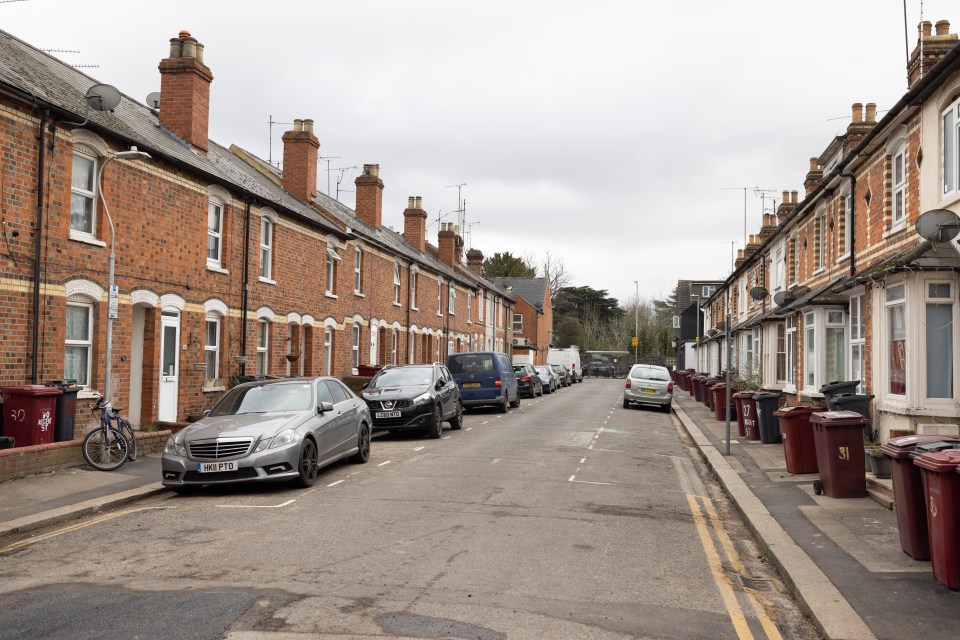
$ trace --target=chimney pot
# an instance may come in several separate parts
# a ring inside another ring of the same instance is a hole
[[[793,204],[797,204],[798,200],[798,191],[791,191],[791,203]]]
[[[181,57],[182,53],[182,40],[179,38],[170,38],[170,53],[169,58],[177,58]]]
[[[785,204],[789,202],[789,191],[785,190],[782,193],[782,198],[781,202]]]
[[[812,171],[816,171],[818,167],[818,158],[816,157],[811,157],[809,163],[809,170]]]
[[[187,37],[183,39],[182,58],[191,58],[195,59],[197,56],[196,50],[197,46],[197,40],[192,37]]]
[[[363,170],[364,174],[375,177],[379,177],[379,164],[363,164]]]
[[[876,103],[867,103],[866,108],[866,122],[869,124],[875,124],[876,120]]]
[[[863,119],[863,103],[854,103],[852,106],[852,123],[861,123]]]
[[[422,197],[420,196],[416,196],[415,199],[415,203],[414,208],[418,209],[422,209]]]
[[[924,21],[920,24],[920,28],[923,37],[928,38],[931,36],[932,30],[932,23],[929,21]]]
[[[303,119],[303,131],[312,135],[314,132],[314,120],[310,119]]]
[[[411,196],[409,198],[408,196],[408,201],[407,208],[409,209],[413,209],[414,207],[415,202],[415,198]]]
[[[936,22],[936,36],[942,36],[949,35],[949,31],[950,25],[949,21],[945,20],[941,20]]]
[[[303,120],[301,119],[294,119],[294,131],[297,132],[302,132],[303,130]]]
[[[179,33],[179,39],[183,39],[191,37],[190,31],[186,30],[181,30]]]
[[[198,42],[196,45],[196,58],[198,63],[204,64],[203,57],[204,49],[204,45]]]

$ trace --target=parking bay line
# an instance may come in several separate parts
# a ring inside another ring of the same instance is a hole
[[[390,459],[386,461],[377,465],[379,467],[381,467],[391,463]]]
[[[425,446],[421,446],[413,449],[414,452],[417,452],[422,450],[426,447]]]

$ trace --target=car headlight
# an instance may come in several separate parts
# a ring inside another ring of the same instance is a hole
[[[185,445],[181,442],[177,442],[177,435],[169,437],[165,445],[164,453],[183,457],[187,457]]]
[[[432,400],[431,396],[429,392],[425,392],[415,397],[412,401],[414,405],[419,405],[428,403]]]
[[[258,444],[254,452],[259,452],[269,448],[272,449],[289,445],[297,441],[297,437],[296,432],[292,429],[287,429],[272,438],[263,438]]]

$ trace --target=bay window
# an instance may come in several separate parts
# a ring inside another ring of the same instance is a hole
[[[948,106],[942,113],[942,165],[943,169],[942,188],[942,195],[946,196],[957,193],[960,188],[960,98]]]

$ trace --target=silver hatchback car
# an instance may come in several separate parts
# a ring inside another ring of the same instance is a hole
[[[162,457],[162,483],[180,494],[206,485],[259,481],[273,482],[290,481],[307,488],[317,480],[319,468],[348,456],[353,462],[364,463],[369,459],[372,421],[366,404],[336,378],[319,377],[269,380],[238,385],[226,393],[202,419],[190,425],[168,439]]]
[[[642,364],[634,364],[626,377],[623,404],[624,409],[629,408],[631,403],[653,405],[658,406],[663,410],[669,413],[672,403],[673,384],[668,370],[662,366]]]

